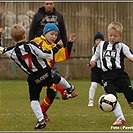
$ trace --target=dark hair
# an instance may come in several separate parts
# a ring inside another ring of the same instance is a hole
[[[97,32],[94,36],[94,42],[95,44],[95,40],[99,38],[104,41],[104,37],[102,33],[101,32]]]

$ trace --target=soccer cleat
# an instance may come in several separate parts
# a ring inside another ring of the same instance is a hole
[[[50,122],[50,120],[46,112],[45,114],[44,112],[44,116],[45,122]]]
[[[67,99],[76,97],[78,94],[77,92],[72,92],[70,95],[65,89],[62,95],[62,99],[64,100],[68,100]]]
[[[62,95],[62,99],[65,100],[69,99],[67,98],[68,92],[65,90],[64,90]]]
[[[117,119],[113,124],[113,126],[120,126],[126,124],[126,121],[124,119],[120,118],[121,119]]]
[[[93,100],[90,100],[88,104],[88,107],[93,107]]]
[[[71,87],[69,88],[67,88],[67,91],[70,95],[75,89],[75,87],[74,86],[70,84]]]
[[[72,92],[72,93],[67,95],[67,98],[73,98],[77,96],[79,94],[76,92]]]
[[[41,129],[45,127],[46,126],[45,121],[44,119],[42,120],[39,122],[38,121],[34,129]]]

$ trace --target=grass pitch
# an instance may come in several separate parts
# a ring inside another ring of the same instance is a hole
[[[107,113],[102,111],[98,106],[98,101],[99,97],[103,94],[103,90],[99,84],[95,95],[95,100],[94,107],[88,107],[88,95],[90,84],[90,79],[86,79],[82,80],[69,80],[69,82],[73,84],[76,88],[77,93],[78,91],[78,96],[72,99],[66,100],[62,100],[59,92],[58,95],[60,97],[59,101],[57,98],[47,112],[50,118],[51,122],[46,123],[47,125],[44,129],[38,130],[34,130],[34,126],[36,125],[37,120],[30,106],[28,87],[26,80],[1,80],[0,83],[0,131],[39,131],[48,132],[46,131],[54,132],[65,131],[69,132],[70,131],[74,132],[78,131],[89,132],[94,131],[119,132],[123,131],[124,132],[133,131],[133,110],[131,110],[124,97],[123,94],[118,94],[119,101],[122,107],[123,112],[125,116],[127,123],[125,126],[117,127],[112,127],[112,124],[116,119],[113,112],[111,112]],[[43,89],[41,93],[41,98],[40,102],[45,96],[45,90]],[[133,85],[133,81],[132,79],[132,83]]]

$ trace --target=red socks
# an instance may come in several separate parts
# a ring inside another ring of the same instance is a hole
[[[40,104],[43,114],[46,112],[53,102],[54,101],[52,101],[46,96],[43,100],[41,104]],[[62,95],[65,89],[64,87],[60,86],[57,84],[54,85],[54,86]]]
[[[40,106],[41,106],[41,107],[43,114],[46,112],[53,102],[54,101],[50,101],[50,99],[46,96],[43,100]]]
[[[62,95],[65,89],[64,87],[60,86],[57,84],[56,84],[53,86],[57,89],[55,90],[58,90]]]

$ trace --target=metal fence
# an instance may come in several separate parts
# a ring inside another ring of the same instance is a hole
[[[62,13],[64,17],[67,30],[68,38],[72,33],[76,33],[78,37],[75,42],[72,53],[72,59],[86,58],[88,59],[88,61],[91,56],[91,49],[94,44],[93,43],[93,37],[96,32],[99,31],[103,33],[105,37],[105,41],[107,38],[107,34],[106,32],[108,24],[113,21],[118,21],[122,23],[124,27],[124,31],[122,36],[121,41],[125,43],[130,47],[133,48],[133,9],[133,2],[55,2],[55,5],[56,9]],[[4,33],[2,36],[2,41],[4,46],[8,46],[13,44],[13,42],[9,34],[9,30],[11,25],[15,23],[19,23],[23,24],[26,28],[28,34],[30,24],[32,20],[32,18],[34,14],[39,8],[39,7],[43,6],[43,2],[0,2],[0,11],[1,21],[0,25],[4,28]],[[127,61],[126,62],[126,69],[129,73],[130,77],[133,77],[132,66],[132,64]]]

